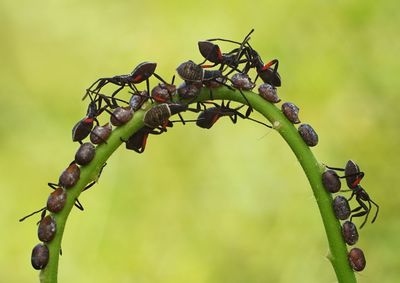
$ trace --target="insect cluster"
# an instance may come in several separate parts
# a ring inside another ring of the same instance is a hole
[[[322,174],[322,182],[326,189],[330,193],[336,193],[340,191],[345,192],[351,192],[351,196],[347,199],[341,195],[337,195],[333,200],[333,209],[337,218],[340,220],[346,220],[342,225],[342,233],[344,241],[350,246],[355,245],[359,238],[359,236],[356,225],[352,222],[354,217],[355,218],[364,216],[364,220],[360,226],[360,229],[366,224],[373,205],[376,209],[375,214],[371,222],[374,223],[379,213],[379,205],[374,202],[364,188],[360,184],[360,183],[364,176],[364,172],[360,171],[359,166],[354,161],[349,160],[344,168],[338,168],[326,166],[327,170]],[[350,264],[355,271],[361,271],[365,268],[366,262],[364,254],[362,250],[358,248],[352,248],[348,254]],[[353,209],[350,208],[349,202],[354,196],[358,205],[358,206]],[[341,190],[341,178],[345,178],[348,190]],[[344,172],[343,176],[338,176],[337,171]]]
[[[178,75],[184,81],[178,86],[174,85],[175,75],[169,83],[155,72],[158,63],[144,62],[136,66],[130,74],[99,78],[87,88],[83,100],[89,98],[86,115],[76,123],[72,130],[72,140],[80,144],[73,162],[61,173],[58,183],[48,183],[49,187],[54,190],[49,196],[46,206],[21,219],[21,221],[41,211],[41,218],[38,224],[38,237],[41,242],[33,248],[31,262],[35,269],[44,269],[49,261],[49,252],[47,244],[53,240],[57,232],[57,224],[53,216],[63,210],[68,197],[68,192],[80,179],[80,168],[89,165],[96,156],[97,146],[106,144],[114,129],[123,126],[133,118],[136,112],[146,110],[143,117],[143,127],[123,141],[127,149],[140,153],[144,153],[149,135],[159,135],[165,132],[176,123],[195,122],[198,127],[209,129],[222,117],[229,117],[234,124],[238,118],[247,119],[272,129],[268,124],[249,117],[254,109],[247,97],[257,94],[248,91],[255,89],[258,78],[263,82],[258,87],[258,94],[262,99],[275,104],[281,102],[276,89],[281,86],[281,78],[278,72],[279,61],[274,59],[265,64],[258,53],[249,43],[253,29],[241,42],[219,38],[210,39],[198,42],[198,48],[205,61],[198,64],[191,60],[180,63],[176,70]],[[345,176],[339,178],[333,169],[324,173],[323,180],[328,191],[337,192],[340,188],[340,179],[345,177],[360,207],[349,211],[347,200],[342,197],[335,199],[334,204],[339,219],[346,219],[351,215],[350,222],[343,223],[343,234],[348,244],[355,244],[358,238],[357,230],[351,221],[353,217],[368,215],[372,201],[358,183],[363,172],[355,171],[354,163],[351,172],[345,171]],[[237,107],[231,107],[230,101],[218,104],[214,100],[213,91],[221,86],[240,93],[244,104]],[[298,128],[299,135],[309,147],[318,145],[318,135],[309,124],[301,124]],[[299,124],[299,108],[293,103],[286,102],[281,105],[281,111],[292,124]],[[199,113],[196,120],[185,120],[181,114],[186,111]],[[207,89],[210,100],[202,102],[196,101],[202,89]],[[220,41],[235,45],[233,49],[224,53],[219,46]],[[125,88],[129,94],[128,100],[118,96]],[[157,84],[150,88],[150,77],[158,80]],[[98,122],[105,112],[108,121],[104,123]],[[75,205],[78,209],[83,210],[82,204],[75,198]],[[361,257],[362,253],[354,251],[348,255]],[[169,118],[175,114],[179,116],[179,120],[174,121]],[[97,181],[93,181],[83,189],[88,190]],[[105,93],[106,88],[113,88],[109,94]],[[193,103],[197,103],[195,109],[188,106]],[[353,268],[357,270],[363,270],[356,264]],[[138,87],[140,83],[145,83],[145,88]],[[240,112],[245,105],[247,109],[244,113]],[[255,78],[251,79],[251,72],[255,73]],[[331,168],[338,171],[343,169]]]

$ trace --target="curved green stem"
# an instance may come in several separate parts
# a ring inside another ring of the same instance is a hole
[[[248,91],[244,93],[254,109],[264,115],[289,145],[299,161],[308,179],[311,186],[318,205],[325,229],[330,249],[330,253],[328,256],[332,264],[339,282],[342,283],[351,283],[356,282],[355,276],[348,262],[347,255],[347,250],[341,234],[341,227],[339,222],[335,216],[332,207],[332,197],[325,189],[322,184],[321,175],[324,170],[324,168],[316,159],[309,148],[304,142],[298,133],[296,128],[291,124],[276,106],[266,101],[257,94]],[[50,259],[48,264],[44,270],[42,270],[40,277],[42,283],[52,283],[57,282],[57,275],[59,252],[63,233],[67,218],[75,200],[86,185],[97,178],[98,173],[108,158],[118,147],[121,143],[120,138],[126,139],[143,126],[143,118],[144,110],[137,111],[132,120],[125,125],[114,130],[107,143],[97,147],[95,159],[88,165],[81,168],[81,176],[79,182],[72,188],[68,190],[68,200],[66,205],[60,213],[54,215],[57,225],[57,235],[48,245],[50,252]],[[213,98],[216,99],[236,101],[245,104],[245,100],[238,91],[231,90],[225,87],[222,87],[217,89],[213,89]],[[194,102],[199,102],[211,99],[209,89],[204,88]],[[150,108],[152,104],[146,104],[145,110]]]

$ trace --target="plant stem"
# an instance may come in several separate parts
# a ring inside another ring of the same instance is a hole
[[[335,216],[332,207],[332,197],[325,189],[322,184],[321,175],[325,168],[317,161],[309,148],[304,142],[298,133],[296,128],[292,125],[276,106],[266,101],[257,94],[249,91],[243,92],[254,109],[264,115],[289,145],[299,161],[308,179],[311,186],[318,205],[325,229],[328,240],[330,251],[329,258],[335,271],[339,283],[351,283],[356,282],[355,276],[348,262],[347,255],[347,250],[341,234],[341,227],[339,222]],[[81,168],[81,176],[79,182],[72,188],[68,190],[68,200],[63,210],[59,213],[53,215],[57,223],[57,232],[55,237],[48,245],[50,253],[50,259],[48,265],[41,272],[40,279],[42,283],[53,283],[57,282],[57,273],[60,247],[63,233],[67,218],[73,206],[75,200],[87,184],[96,179],[103,165],[109,157],[121,144],[121,139],[126,139],[143,126],[143,120],[144,110],[140,110],[135,113],[133,118],[125,125],[114,130],[107,143],[97,147],[95,157],[90,164]],[[242,96],[239,91],[231,90],[225,87],[212,90],[214,99],[226,100],[230,100],[246,104],[245,100]],[[199,102],[211,99],[209,89],[203,88],[200,94],[194,102]],[[150,109],[151,103],[145,105],[145,110]]]

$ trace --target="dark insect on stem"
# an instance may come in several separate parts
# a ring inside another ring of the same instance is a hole
[[[34,269],[39,270],[45,268],[49,260],[49,250],[47,246],[45,244],[39,243],[33,248],[31,256],[31,263]]]
[[[215,66],[220,65],[219,70],[223,71],[225,66],[232,68],[230,72],[225,75],[229,75],[233,71],[240,71],[237,69],[240,63],[247,63],[247,59],[240,60],[247,54],[245,48],[246,50],[246,44],[249,40],[250,36],[254,29],[252,29],[248,35],[244,39],[241,43],[233,41],[222,39],[212,39],[204,41],[199,41],[198,44],[199,50],[202,55],[205,59],[200,65],[204,68],[210,68]],[[240,46],[227,53],[223,53],[218,45],[211,42],[216,40],[232,42],[237,44]],[[207,60],[215,64],[212,65],[203,65]]]
[[[366,191],[360,184],[360,183],[364,176],[364,172],[360,171],[359,167],[353,160],[349,160],[344,168],[331,167],[327,166],[325,167],[333,170],[340,171],[344,171],[344,176],[340,176],[339,178],[345,178],[348,186],[351,192],[352,192],[351,196],[348,200],[350,201],[354,196],[359,206],[355,208],[351,211],[351,215],[350,222],[354,218],[365,216],[364,220],[360,226],[360,230],[365,225],[368,219],[369,214],[372,209],[372,205],[376,207],[376,211],[371,223],[374,223],[378,215],[379,211],[379,205],[372,200],[369,195]]]
[[[150,109],[145,113],[144,118],[144,123],[147,127],[152,128],[156,128],[161,127],[165,132],[167,126],[171,126],[173,124],[168,119],[173,115],[188,110],[188,105],[186,104],[171,103],[167,104],[168,103],[163,103],[155,106]]]
[[[231,89],[233,88],[227,84],[223,81],[232,81],[228,77],[224,76],[220,70],[216,70],[208,71],[210,70],[205,70],[199,65],[190,60],[179,65],[177,69],[176,69],[178,74],[185,82],[196,83],[202,83],[210,81],[214,81]],[[252,107],[246,96],[241,92],[241,94],[245,100],[247,104],[252,110]]]
[[[130,74],[124,75],[118,75],[110,77],[101,78],[97,80],[87,89],[86,93],[82,99],[84,99],[92,93],[96,94],[95,100],[103,87],[109,83],[119,86],[120,87],[111,94],[111,98],[114,98],[117,93],[127,86],[135,92],[139,92],[138,91],[135,85],[140,83],[146,81],[147,90],[149,94],[149,78],[153,75],[162,82],[166,83],[162,78],[155,73],[157,63],[151,62],[144,62],[137,65],[134,69]]]
[[[348,254],[348,257],[350,265],[355,271],[361,271],[365,268],[366,264],[366,262],[364,254],[362,250],[358,248],[352,248]]]
[[[273,128],[272,127],[264,123],[246,116],[238,111],[245,105],[240,106],[236,108],[230,108],[230,100],[225,106],[223,101],[221,105],[211,102],[206,102],[215,106],[208,108],[201,112],[197,119],[196,125],[202,128],[209,129],[217,122],[220,117],[228,116],[234,124],[237,122],[237,117],[250,120],[263,125],[269,128]]]
[[[159,129],[153,128],[146,126],[145,126],[132,135],[126,140],[120,139],[125,143],[126,147],[128,150],[132,150],[138,153],[143,153],[146,147],[147,140],[150,133],[151,134],[158,135],[166,131],[162,130],[164,129]]]

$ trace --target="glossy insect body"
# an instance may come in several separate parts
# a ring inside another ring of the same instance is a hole
[[[152,128],[156,128],[160,126],[164,128],[168,125],[168,121],[171,116],[187,110],[188,106],[186,104],[182,104],[170,103],[172,104],[162,103],[164,104],[160,104],[153,107],[145,113],[144,118],[144,124],[149,127]]]
[[[231,68],[231,71],[226,75],[228,75],[234,70],[238,71],[237,66],[242,63],[247,63],[248,59],[241,60],[242,57],[248,54],[247,50],[249,47],[245,45],[249,42],[250,36],[254,29],[252,29],[248,35],[244,39],[242,43],[230,40],[220,38],[214,39],[210,39],[206,41],[199,41],[198,44],[199,50],[205,60],[201,65],[207,60],[215,64],[213,65],[202,65],[203,68],[213,67],[219,64],[221,65],[219,69],[223,70],[225,65]],[[218,45],[213,43],[212,41],[224,41],[234,43],[240,46],[227,53],[223,53]]]
[[[167,84],[161,83],[152,89],[151,93],[151,97],[157,102],[161,103],[173,101],[172,100],[173,95],[176,93],[176,86],[172,84]]]
[[[150,133],[151,134],[160,134],[164,131],[156,131],[155,129],[145,126],[131,136],[129,138],[126,142],[125,140],[126,148],[129,150],[133,150],[138,153],[143,153],[146,147],[147,139]]]
[[[113,97],[121,90],[126,86],[130,87],[130,88],[136,92],[137,88],[133,85],[146,81],[148,85],[148,79],[153,75],[162,80],[159,76],[154,73],[156,68],[157,64],[153,62],[143,62],[136,67],[130,74],[124,75],[119,75],[111,77],[105,78],[101,78],[94,82],[87,90],[87,92],[83,99],[92,92],[97,93],[107,84],[110,83],[120,86],[115,92],[110,96]],[[96,84],[96,86],[92,91],[92,89]]]
[[[88,106],[86,117],[81,120],[73,127],[72,132],[72,140],[80,142],[81,144],[83,139],[84,139],[90,134],[94,124],[94,122],[98,123],[98,122],[96,117],[101,114],[102,110],[99,111],[97,107],[96,101],[91,101],[89,105]]]
[[[56,213],[62,210],[65,205],[67,199],[67,195],[66,191],[62,188],[57,188],[50,194],[48,198],[46,207],[48,211],[55,213]]]
[[[264,98],[266,100],[272,103],[277,103],[281,101],[282,100],[278,97],[276,88],[273,86],[267,83],[263,83],[265,84],[261,84],[258,89],[260,96]]]
[[[184,80],[190,82],[202,82],[204,77],[204,69],[199,65],[190,60],[179,65],[177,69],[176,69],[179,76]]]
[[[233,75],[231,79],[232,83],[232,86],[240,90],[252,90],[255,86],[255,84],[253,83],[247,73],[237,73]]]
[[[38,229],[38,239],[44,242],[50,242],[54,237],[56,233],[56,228],[57,226],[55,220],[52,216],[48,215],[42,219],[39,224]]]
[[[307,124],[301,124],[298,129],[298,131],[300,135],[304,141],[308,146],[313,147],[317,145],[319,140],[318,135],[312,127],[311,125]]]
[[[60,186],[65,188],[69,188],[75,185],[78,181],[80,177],[80,170],[78,166],[74,163],[73,163],[69,165],[69,167],[65,169],[62,173],[59,178],[59,184]]]
[[[275,87],[277,87],[281,86],[281,80],[280,76],[278,72],[279,61],[277,59],[271,60],[268,64],[264,64],[261,58],[257,52],[253,49],[250,49],[249,54],[249,58],[250,58],[248,63],[244,70],[246,73],[251,67],[255,67],[257,72],[257,76],[255,80],[255,82],[259,76],[262,79],[264,83],[267,83]],[[274,68],[271,67],[274,66]]]
[[[344,169],[340,168],[325,166],[331,170],[344,171],[345,175],[338,178],[345,178],[348,186],[352,193],[351,197],[348,199],[351,200],[355,196],[356,201],[360,205],[351,211],[352,214],[350,220],[351,222],[354,217],[360,217],[365,215],[365,218],[363,222],[360,226],[360,230],[366,223],[373,204],[375,206],[376,210],[375,214],[371,222],[374,223],[379,213],[379,205],[372,200],[369,195],[366,191],[360,184],[360,183],[364,176],[364,172],[360,171],[359,167],[353,160],[349,160],[346,165]]]
[[[188,82],[195,82],[200,83],[204,81],[207,81],[223,77],[222,72],[219,70],[213,70],[211,71],[205,70],[199,65],[190,60],[179,65],[177,69],[176,69],[179,76],[184,80]]]
[[[221,106],[215,103],[209,103],[214,105],[216,107],[211,107],[206,109],[200,113],[196,121],[196,125],[202,128],[209,129],[217,122],[219,118],[224,116],[228,116],[234,124],[237,122],[237,116],[244,119],[248,119],[261,124],[270,128],[272,127],[266,124],[248,117],[244,115],[238,111],[243,107],[243,105],[236,108],[230,108],[229,106],[230,102],[225,106],[222,102]]]
[[[91,162],[95,155],[95,147],[90,143],[83,143],[79,148],[75,155],[75,162],[80,165],[85,165]]]
[[[133,116],[133,112],[132,108],[128,106],[129,107],[117,107],[113,112],[110,118],[110,121],[112,125],[117,126],[121,126],[125,124],[129,121],[130,121]]]
[[[341,168],[326,166],[326,168],[333,170],[340,171],[344,171],[345,175],[338,178],[345,178],[348,186],[351,190],[355,189],[360,183],[364,176],[364,172],[360,171],[359,167],[354,161],[350,160],[346,163],[345,169]]]
[[[342,228],[342,234],[345,241],[348,245],[353,245],[358,242],[359,237],[358,232],[356,227],[353,222],[347,221],[343,223]]]
[[[341,182],[336,172],[332,170],[326,170],[322,175],[322,182],[327,191],[331,193],[335,193],[339,191],[341,187]]]
[[[341,220],[345,220],[346,219],[350,216],[351,212],[349,204],[346,198],[342,196],[338,195],[340,196],[336,196],[333,201],[333,207],[336,217]]]
[[[149,97],[149,93],[146,91],[139,91],[141,92],[133,93],[132,95],[129,102],[130,107],[135,111],[139,110],[143,104],[143,103],[147,101]]]
[[[34,269],[39,270],[45,268],[49,260],[49,251],[47,246],[41,243],[39,244],[38,244],[33,248],[31,256],[31,263]]]
[[[361,271],[365,268],[366,264],[366,262],[364,254],[362,250],[358,248],[354,248],[349,252],[348,256],[349,262],[352,268],[356,271]]]
[[[298,116],[299,112],[299,108],[294,104],[289,102],[286,102],[282,104],[281,108],[283,113],[289,121],[293,123],[293,124],[297,124],[300,123],[299,117]]]
[[[104,124],[106,125],[100,126],[95,126],[90,135],[90,140],[93,144],[97,144],[106,143],[107,139],[108,139],[112,132],[112,126],[108,123]]]

